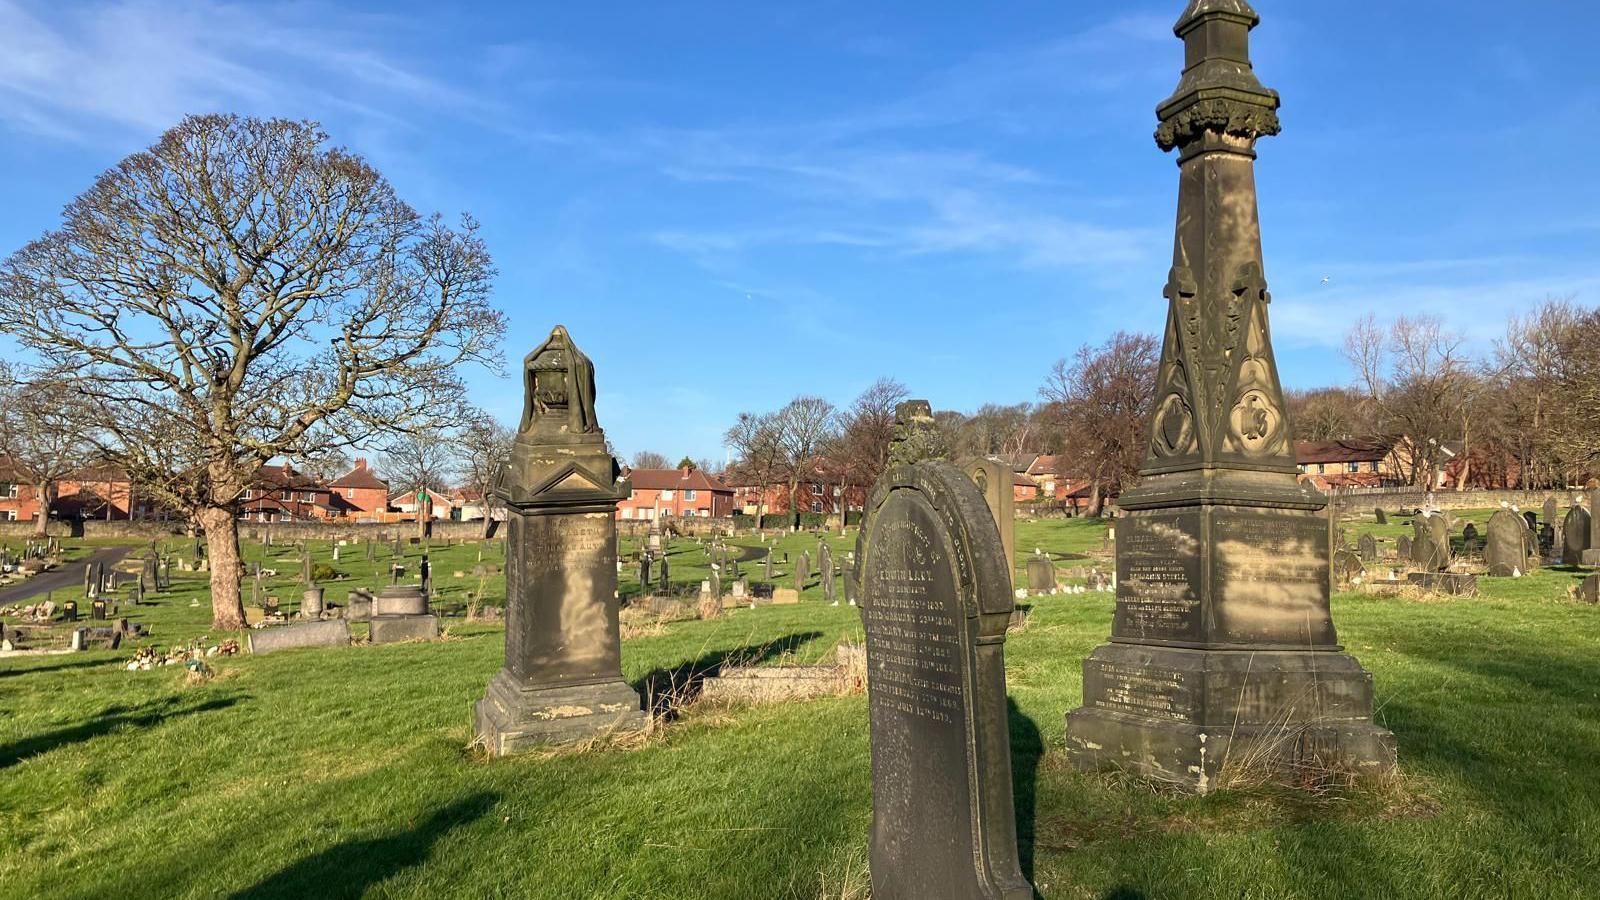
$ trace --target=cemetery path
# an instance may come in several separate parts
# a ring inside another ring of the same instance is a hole
[[[0,589],[0,606],[17,604],[36,596],[51,592],[83,587],[85,575],[84,568],[97,562],[104,563],[108,569],[135,549],[135,544],[105,548],[96,551],[87,558],[38,575],[15,585]]]

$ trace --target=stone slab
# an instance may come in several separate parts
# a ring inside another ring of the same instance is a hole
[[[373,644],[383,644],[410,641],[432,641],[438,639],[440,631],[437,617],[429,615],[417,616],[374,616],[369,619],[369,641]]]
[[[1472,597],[1478,596],[1478,575],[1468,573],[1435,573],[1418,572],[1407,575],[1409,584],[1429,592],[1445,594],[1453,596]]]
[[[474,730],[477,738],[493,756],[504,756],[547,745],[556,745],[592,739],[607,734],[643,730],[648,719],[641,707],[639,695],[631,686],[620,680],[589,684],[523,689],[503,670],[491,681],[485,697],[473,705]]]
[[[343,618],[318,622],[307,622],[279,627],[250,630],[246,636],[251,654],[262,654],[291,649],[344,646],[350,644],[350,630],[347,622]]]

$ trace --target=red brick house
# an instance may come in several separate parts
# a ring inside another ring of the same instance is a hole
[[[19,522],[34,521],[38,516],[41,505],[31,476],[25,468],[8,457],[0,457],[0,522]]]
[[[1013,472],[1013,493],[1015,502],[1031,502],[1037,500],[1040,495],[1040,486],[1024,473]]]
[[[257,473],[254,486],[244,493],[241,519],[254,522],[313,521],[333,519],[346,515],[351,509],[331,488],[311,475],[297,471],[289,464],[263,466]]]
[[[1300,481],[1309,483],[1323,491],[1343,487],[1378,487],[1400,484],[1403,480],[1399,475],[1392,442],[1373,439],[1348,439],[1329,441],[1296,441],[1295,449]]]
[[[378,477],[365,458],[358,458],[350,472],[331,482],[327,485],[349,510],[346,515],[358,518],[376,518],[388,508],[389,494],[388,482]]]
[[[656,518],[720,518],[730,516],[735,512],[735,489],[719,478],[692,468],[676,469],[632,469],[625,474],[632,484],[632,496],[619,504],[617,516],[625,520],[650,520]]]

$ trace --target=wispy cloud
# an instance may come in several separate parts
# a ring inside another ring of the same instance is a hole
[[[398,27],[397,20],[342,15],[337,8],[303,4],[232,5],[203,2],[154,3],[147,0],[127,0],[71,6],[47,18],[12,0],[0,0],[0,118],[17,128],[60,138],[91,140],[110,131],[153,132],[172,125],[186,113],[232,109],[266,114],[313,115],[319,110],[338,110],[401,125],[405,108],[423,105],[469,111],[482,108],[480,99],[396,61],[369,43],[368,33]]]

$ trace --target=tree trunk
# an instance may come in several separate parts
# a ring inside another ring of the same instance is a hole
[[[797,501],[798,479],[792,479],[789,484],[789,489],[788,500],[791,525],[791,532],[797,532],[800,530],[800,514],[797,505]]]
[[[232,510],[224,507],[206,507],[199,512],[197,518],[206,537],[213,613],[213,628],[220,631],[240,630],[246,626],[240,586],[243,571],[237,520]]]
[[[1103,511],[1103,496],[1101,484],[1099,480],[1095,479],[1092,484],[1092,491],[1090,501],[1090,507],[1092,515],[1096,518],[1102,517]]]
[[[38,538],[47,537],[50,512],[53,504],[51,493],[51,485],[47,483],[40,483],[36,488],[39,505],[39,510],[33,536]]]

